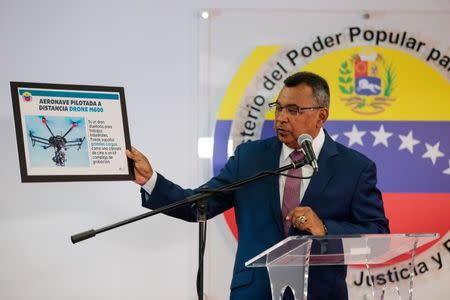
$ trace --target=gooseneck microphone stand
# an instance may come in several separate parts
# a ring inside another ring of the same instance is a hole
[[[157,214],[164,213],[173,209],[186,205],[195,205],[197,209],[197,219],[199,223],[199,267],[197,277],[197,291],[199,300],[203,300],[204,258],[204,253],[206,241],[207,209],[207,199],[213,195],[233,191],[243,186],[271,175],[279,175],[283,172],[292,169],[301,167],[309,163],[304,159],[302,160],[295,161],[290,164],[271,171],[264,171],[246,179],[223,186],[217,189],[203,189],[198,193],[190,196],[182,200],[151,211],[104,227],[99,229],[93,229],[76,234],[71,236],[71,240],[73,244],[94,237],[98,234],[117,228]]]

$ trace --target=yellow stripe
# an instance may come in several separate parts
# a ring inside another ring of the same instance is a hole
[[[389,48],[361,46],[337,50],[319,57],[301,69],[314,72],[326,78],[330,86],[331,96],[330,120],[387,120],[410,121],[450,121],[450,85],[448,80],[440,74],[429,64],[417,57],[403,51]],[[386,107],[384,112],[371,115],[363,114],[353,111],[342,99],[344,95],[340,93],[338,86],[339,66],[354,55],[363,52],[369,53],[374,51],[383,56],[388,64],[392,64],[395,74],[394,91],[392,95],[393,101]],[[259,46],[252,51],[241,65],[232,80],[225,93],[218,115],[217,120],[232,120],[246,90],[259,71],[271,56],[281,48],[280,46]],[[267,112],[266,119],[271,120],[275,119],[273,113]]]
[[[241,65],[233,78],[226,91],[223,99],[220,108],[217,118],[219,120],[232,120],[235,116],[236,111],[248,85],[255,76],[262,66],[274,53],[280,49],[280,46],[259,46],[254,49]]]
[[[450,85],[447,79],[436,71],[431,65],[416,57],[400,50],[378,47],[353,47],[346,49],[335,51],[318,58],[303,68],[303,70],[315,72],[326,78],[330,86],[331,94],[330,120],[387,120],[410,121],[450,121]],[[395,74],[394,91],[392,95],[395,100],[386,107],[384,112],[372,115],[366,115],[352,111],[350,107],[342,99],[344,95],[339,92],[338,70],[341,63],[348,60],[353,54],[374,51],[384,57],[393,67]]]

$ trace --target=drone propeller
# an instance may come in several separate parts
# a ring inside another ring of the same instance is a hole
[[[71,128],[74,128],[78,126],[82,121],[82,119],[76,120],[74,120],[70,119],[69,121],[71,126],[73,127]]]
[[[45,116],[41,115],[42,116],[38,116],[41,120],[41,121],[47,128],[51,134],[53,137],[54,135],[52,131],[49,126],[51,124],[53,124],[53,122],[47,119]]]
[[[47,120],[45,116],[39,116],[39,118],[40,118],[42,123],[45,124],[47,123]]]
[[[53,121],[50,120],[46,117],[42,115],[38,116],[38,118],[40,118],[42,123],[45,124],[49,124],[49,125],[53,124]]]

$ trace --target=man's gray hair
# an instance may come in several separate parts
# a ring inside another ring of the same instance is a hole
[[[313,89],[313,96],[319,106],[329,108],[330,104],[330,93],[328,84],[326,80],[322,77],[316,74],[309,72],[299,72],[290,76],[284,80],[285,87],[293,87],[297,86],[301,84],[305,84]]]

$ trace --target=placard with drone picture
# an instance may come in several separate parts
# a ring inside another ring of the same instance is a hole
[[[134,175],[131,161],[126,158],[125,150],[130,148],[129,130],[126,112],[124,91],[123,87],[113,87],[57,84],[17,82],[11,82],[11,90],[13,105],[21,175],[22,182],[78,181],[129,180],[134,179]]]

